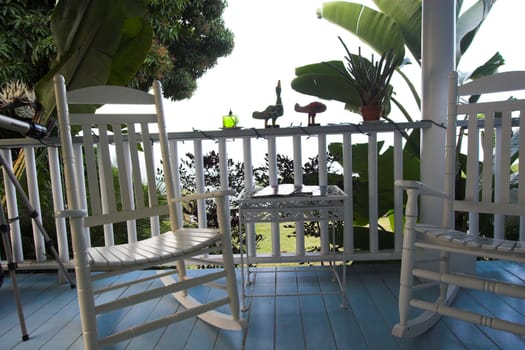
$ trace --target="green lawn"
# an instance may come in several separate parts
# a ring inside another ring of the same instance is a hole
[[[280,237],[281,253],[292,252],[296,252],[296,241],[294,233],[295,231],[295,223],[280,223]],[[258,253],[271,253],[272,249],[271,232],[270,223],[257,223],[255,226],[256,233],[262,235],[263,239],[258,244]],[[312,247],[319,247],[319,238],[306,236],[305,239],[305,249],[307,250]]]
[[[296,251],[296,241],[294,233],[295,231],[295,223],[280,223],[280,231],[281,253],[292,253]],[[256,223],[255,228],[257,234],[261,234],[264,238],[258,243],[258,247],[257,249],[258,253],[267,254],[272,253],[271,229],[269,223]],[[318,237],[305,236],[305,250],[307,251],[311,248],[320,246],[320,242]],[[391,230],[390,224],[387,218],[380,218],[379,224],[387,230]]]

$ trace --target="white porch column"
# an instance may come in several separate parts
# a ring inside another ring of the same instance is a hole
[[[446,121],[448,97],[448,77],[450,72],[455,69],[456,8],[454,0],[422,0],[422,119],[431,120],[439,124],[446,125]],[[431,128],[422,130],[421,155],[421,177],[422,181],[438,189],[444,189],[444,162],[445,139],[446,133],[444,128],[434,126]],[[441,200],[424,196],[421,202],[421,218],[424,222],[437,224],[441,223],[442,215],[442,209]]]

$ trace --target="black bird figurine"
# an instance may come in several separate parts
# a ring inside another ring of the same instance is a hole
[[[284,111],[281,98],[281,84],[279,79],[277,84],[276,89],[277,100],[275,105],[269,105],[264,111],[260,112],[257,111],[253,112],[252,117],[255,119],[265,119],[265,128],[273,127],[275,128],[280,126],[276,124],[276,119],[283,115]],[[272,121],[271,127],[267,122],[271,119]]]

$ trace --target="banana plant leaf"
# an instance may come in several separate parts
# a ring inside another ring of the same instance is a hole
[[[356,88],[351,82],[352,80],[349,75],[344,76],[339,72],[346,72],[344,65],[342,61],[329,61],[296,68],[296,73],[297,77],[292,81],[291,85],[293,89],[301,93],[312,95],[328,100],[336,100],[345,103],[345,108],[354,112],[359,112],[360,101],[358,92]]]
[[[338,1],[323,3],[321,17],[331,22],[338,25],[359,36],[360,39],[371,47],[377,52],[381,54],[391,49],[393,49],[397,57],[405,57],[405,51],[404,47],[405,43],[401,29],[392,18],[382,13],[363,5],[349,2]]]
[[[457,53],[457,63],[460,59],[470,46],[477,32],[485,19],[488,15],[492,7],[496,0],[479,0],[474,4],[460,16],[457,18],[456,25],[456,47],[458,48]]]
[[[409,50],[417,62],[420,63],[421,59],[421,35],[422,11],[421,0],[374,0],[375,4],[381,12],[392,19],[396,23],[400,30],[404,40],[404,44]]]
[[[48,73],[36,84],[35,89],[39,100],[42,104],[48,117],[54,112],[55,104],[52,77],[58,73],[64,75],[69,89],[105,84],[126,85],[142,64],[151,46],[153,32],[150,24],[144,17],[144,3],[140,0],[60,0],[57,5],[51,19],[51,26],[58,52],[57,60]]]

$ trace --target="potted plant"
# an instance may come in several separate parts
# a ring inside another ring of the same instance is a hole
[[[383,53],[378,61],[374,61],[374,55],[372,54],[371,61],[369,61],[361,55],[361,49],[359,46],[357,55],[351,54],[343,40],[339,36],[339,39],[346,50],[347,56],[345,56],[346,64],[346,72],[340,72],[348,77],[358,92],[361,104],[360,109],[363,120],[367,121],[374,120],[378,120],[382,116],[385,104],[389,102],[390,96],[392,92],[392,88],[390,85],[390,81],[394,72],[401,62],[400,58],[395,55],[393,48]]]

